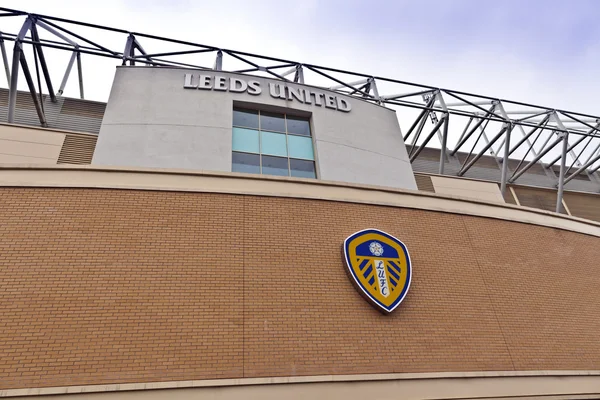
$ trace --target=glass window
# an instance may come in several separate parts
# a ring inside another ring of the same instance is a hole
[[[261,131],[261,153],[263,154],[279,156],[283,157],[287,157],[286,135],[278,133],[268,132]]]
[[[275,114],[271,113],[261,112],[260,115],[260,131],[272,131],[286,133],[284,114]]]
[[[257,154],[252,154],[233,152],[232,155],[232,171],[235,172],[251,173],[260,174],[260,156]]]
[[[288,176],[288,160],[287,158],[267,156],[262,156],[262,174],[274,175],[283,176]]]
[[[294,159],[290,159],[290,168],[291,176],[296,177],[312,178],[316,178],[314,162],[312,161],[300,160]]]
[[[240,109],[235,108],[233,112],[232,147],[232,171],[239,172],[310,178],[316,178],[315,158],[309,120],[310,119],[268,112]]]
[[[250,128],[257,129],[259,128],[259,122],[258,111],[248,110],[234,109],[233,114],[233,126]]]
[[[307,136],[311,135],[310,131],[309,122],[308,120],[295,117],[291,117],[287,116],[287,132],[290,134],[295,134]]]
[[[233,140],[232,147],[233,151],[238,151],[254,153],[260,153],[259,140],[259,132],[256,130],[247,129],[243,128],[233,127]]]
[[[300,158],[305,159],[314,160],[312,137],[304,137],[300,136],[288,135],[289,152],[289,156],[293,158]]]

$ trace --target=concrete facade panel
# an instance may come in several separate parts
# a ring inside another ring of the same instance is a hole
[[[277,98],[270,95],[269,84],[281,84],[281,81],[258,77],[211,71],[194,71],[178,69],[125,67],[118,68],[100,132],[92,164],[99,165],[168,168],[188,168],[210,171],[231,171],[232,111],[234,105],[301,115],[310,118],[315,144],[317,168],[323,178],[352,183],[372,183],[374,179],[382,185],[399,188],[417,189],[395,113],[389,109],[351,97],[308,86],[285,83],[294,90],[310,90],[344,99],[353,107],[350,113],[315,105],[315,99],[309,104],[296,100]],[[184,73],[193,73],[197,80],[199,74],[240,79],[258,81],[263,92],[259,95],[214,90],[184,89]],[[162,132],[157,136],[142,136],[145,129]],[[350,152],[346,149],[356,149],[362,152],[351,154],[361,159],[349,158]],[[372,164],[378,166],[379,177],[374,177]],[[164,146],[164,137],[171,137],[171,145]],[[182,132],[184,126],[190,134],[177,133],[171,136],[169,132]]]

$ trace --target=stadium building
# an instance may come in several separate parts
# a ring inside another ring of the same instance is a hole
[[[600,397],[600,178],[599,117],[203,45],[2,8],[0,16],[19,25],[13,33],[1,26],[0,42],[8,85],[0,94],[0,397],[68,399],[305,399],[584,399]],[[112,89],[105,103],[84,99],[85,64],[111,61]],[[103,34],[120,36],[119,50],[101,41]],[[53,63],[53,54],[66,54],[66,63]],[[63,95],[69,84],[80,97]]]

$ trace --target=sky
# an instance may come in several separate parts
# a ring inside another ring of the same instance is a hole
[[[194,1],[188,0],[106,0],[93,2],[64,0],[4,0],[1,6],[41,14],[56,16],[206,44],[385,77],[585,113],[600,114],[596,93],[600,93],[600,82],[596,72],[600,59],[600,24],[596,24],[600,11],[600,1],[586,0],[557,1],[553,0],[505,0],[501,1],[453,0],[406,1],[402,0],[299,0],[295,1],[247,0]],[[84,76],[87,98],[106,100],[116,63],[111,60],[101,60],[107,67],[97,69],[93,60],[84,56]],[[62,57],[52,67],[53,80],[60,82],[67,59]],[[16,33],[19,27],[1,18],[0,31]],[[76,96],[76,86],[73,78],[65,94]],[[123,37],[111,42],[118,48],[124,47]],[[0,85],[6,87],[6,79],[2,76]]]

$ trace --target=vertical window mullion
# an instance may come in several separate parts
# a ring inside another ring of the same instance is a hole
[[[259,172],[262,176],[262,141],[260,115],[261,117],[261,112],[262,111],[258,110],[258,117],[259,119],[258,124],[259,144]]]
[[[288,134],[287,121],[287,114],[284,114],[285,127],[286,143],[286,152],[288,171],[288,176],[291,176],[291,169],[290,162]]]

